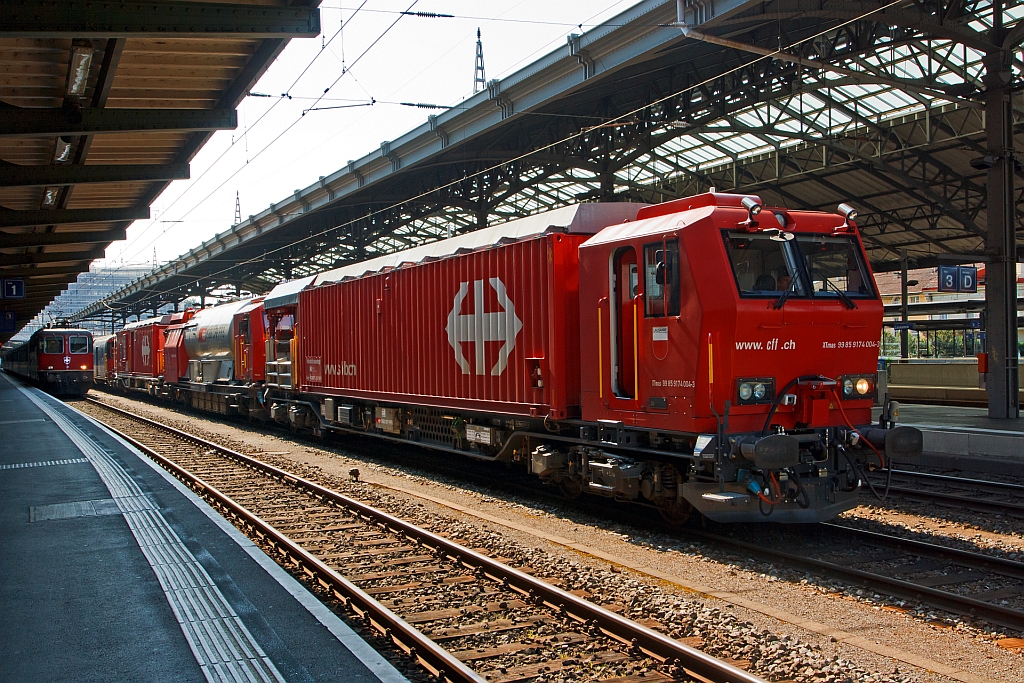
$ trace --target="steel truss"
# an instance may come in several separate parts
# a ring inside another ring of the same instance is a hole
[[[987,217],[986,172],[971,167],[970,160],[986,155],[982,59],[994,49],[989,32],[993,15],[992,2],[911,2],[845,25],[884,2],[825,2],[787,1],[760,3],[739,14],[700,23],[698,15],[686,14],[711,39],[682,39],[656,54],[540,108],[508,119],[467,143],[451,146],[427,163],[406,168],[291,222],[288,230],[213,262],[201,275],[203,292],[229,285],[255,292],[267,292],[274,284],[582,200],[656,202],[709,190],[757,193],[769,204],[828,210],[845,200],[861,209],[860,226],[874,266],[879,270],[897,269],[902,248],[917,266],[984,255]],[[1004,3],[1003,11],[1013,44],[1011,65],[1014,87],[1013,131],[1019,145],[1024,139],[1024,101],[1020,94],[1022,67],[1017,17],[1024,14],[1020,3]],[[174,277],[132,295],[176,302],[197,292],[195,273]],[[798,47],[766,59],[757,53],[795,43]],[[1016,229],[1024,231],[1024,204],[1017,202]]]

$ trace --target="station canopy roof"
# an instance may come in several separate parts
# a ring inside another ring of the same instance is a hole
[[[207,289],[228,285],[265,293],[283,280],[308,276],[581,201],[660,202],[708,191],[757,194],[768,204],[832,211],[843,201],[859,209],[858,224],[873,266],[880,271],[899,269],[904,252],[913,267],[986,260],[987,211],[986,58],[1007,54],[1015,148],[1024,148],[1023,2],[1002,2],[1003,39],[993,36],[994,4],[987,0],[825,2],[729,0],[643,0],[516,72],[490,82],[486,89],[308,186],[288,195],[115,296],[121,304],[181,300],[198,281]],[[1018,235],[1024,228],[1024,203],[1018,195],[1015,218]],[[83,315],[102,315],[99,305]]]
[[[149,206],[171,180],[189,178],[189,162],[216,130],[236,128],[236,106],[292,37],[315,37],[320,31],[318,3],[255,0],[211,2],[172,0],[147,0],[143,3],[19,0],[0,3],[0,279],[24,283],[24,298],[0,299],[0,310],[13,313],[20,329],[103,254],[111,242],[123,239],[131,221],[150,217]],[[0,333],[0,342],[11,337],[9,327]]]

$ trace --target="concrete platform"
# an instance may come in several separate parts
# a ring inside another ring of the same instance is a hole
[[[1024,477],[1024,417],[1013,420],[998,420],[989,418],[986,408],[955,407],[901,403],[898,423],[920,428],[924,436],[924,455],[920,461],[921,465],[985,474],[1003,474]],[[878,419],[880,409],[875,408],[874,419]]]
[[[170,681],[181,682],[260,681],[370,683],[402,683],[407,680],[331,611],[182,484],[94,422],[34,389],[25,389],[5,375],[0,376],[0,628],[5,646],[0,649],[0,681]]]

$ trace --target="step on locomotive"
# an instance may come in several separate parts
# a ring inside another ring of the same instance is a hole
[[[816,522],[855,507],[865,470],[921,453],[921,432],[895,423],[897,405],[887,405],[880,423],[870,423],[883,307],[849,206],[834,214],[764,206],[758,196],[709,193],[656,205],[613,203],[570,206],[281,284],[265,296],[133,323],[112,338],[97,340],[97,382],[168,398],[193,407],[283,424],[315,433],[361,433],[523,467],[571,497],[586,493],[654,507],[671,522],[684,522],[694,509],[716,521]]]

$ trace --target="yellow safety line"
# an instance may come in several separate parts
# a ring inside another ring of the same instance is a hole
[[[713,346],[710,333],[709,332],[708,339],[708,347],[709,369],[709,392],[713,384]]]
[[[599,398],[603,399],[603,360],[602,337],[602,314],[600,304],[597,309],[598,323],[598,334],[599,368]]]
[[[638,385],[639,381],[638,374],[638,335],[637,312],[637,304],[634,299],[633,323],[634,331],[634,399],[639,401],[639,396]]]

